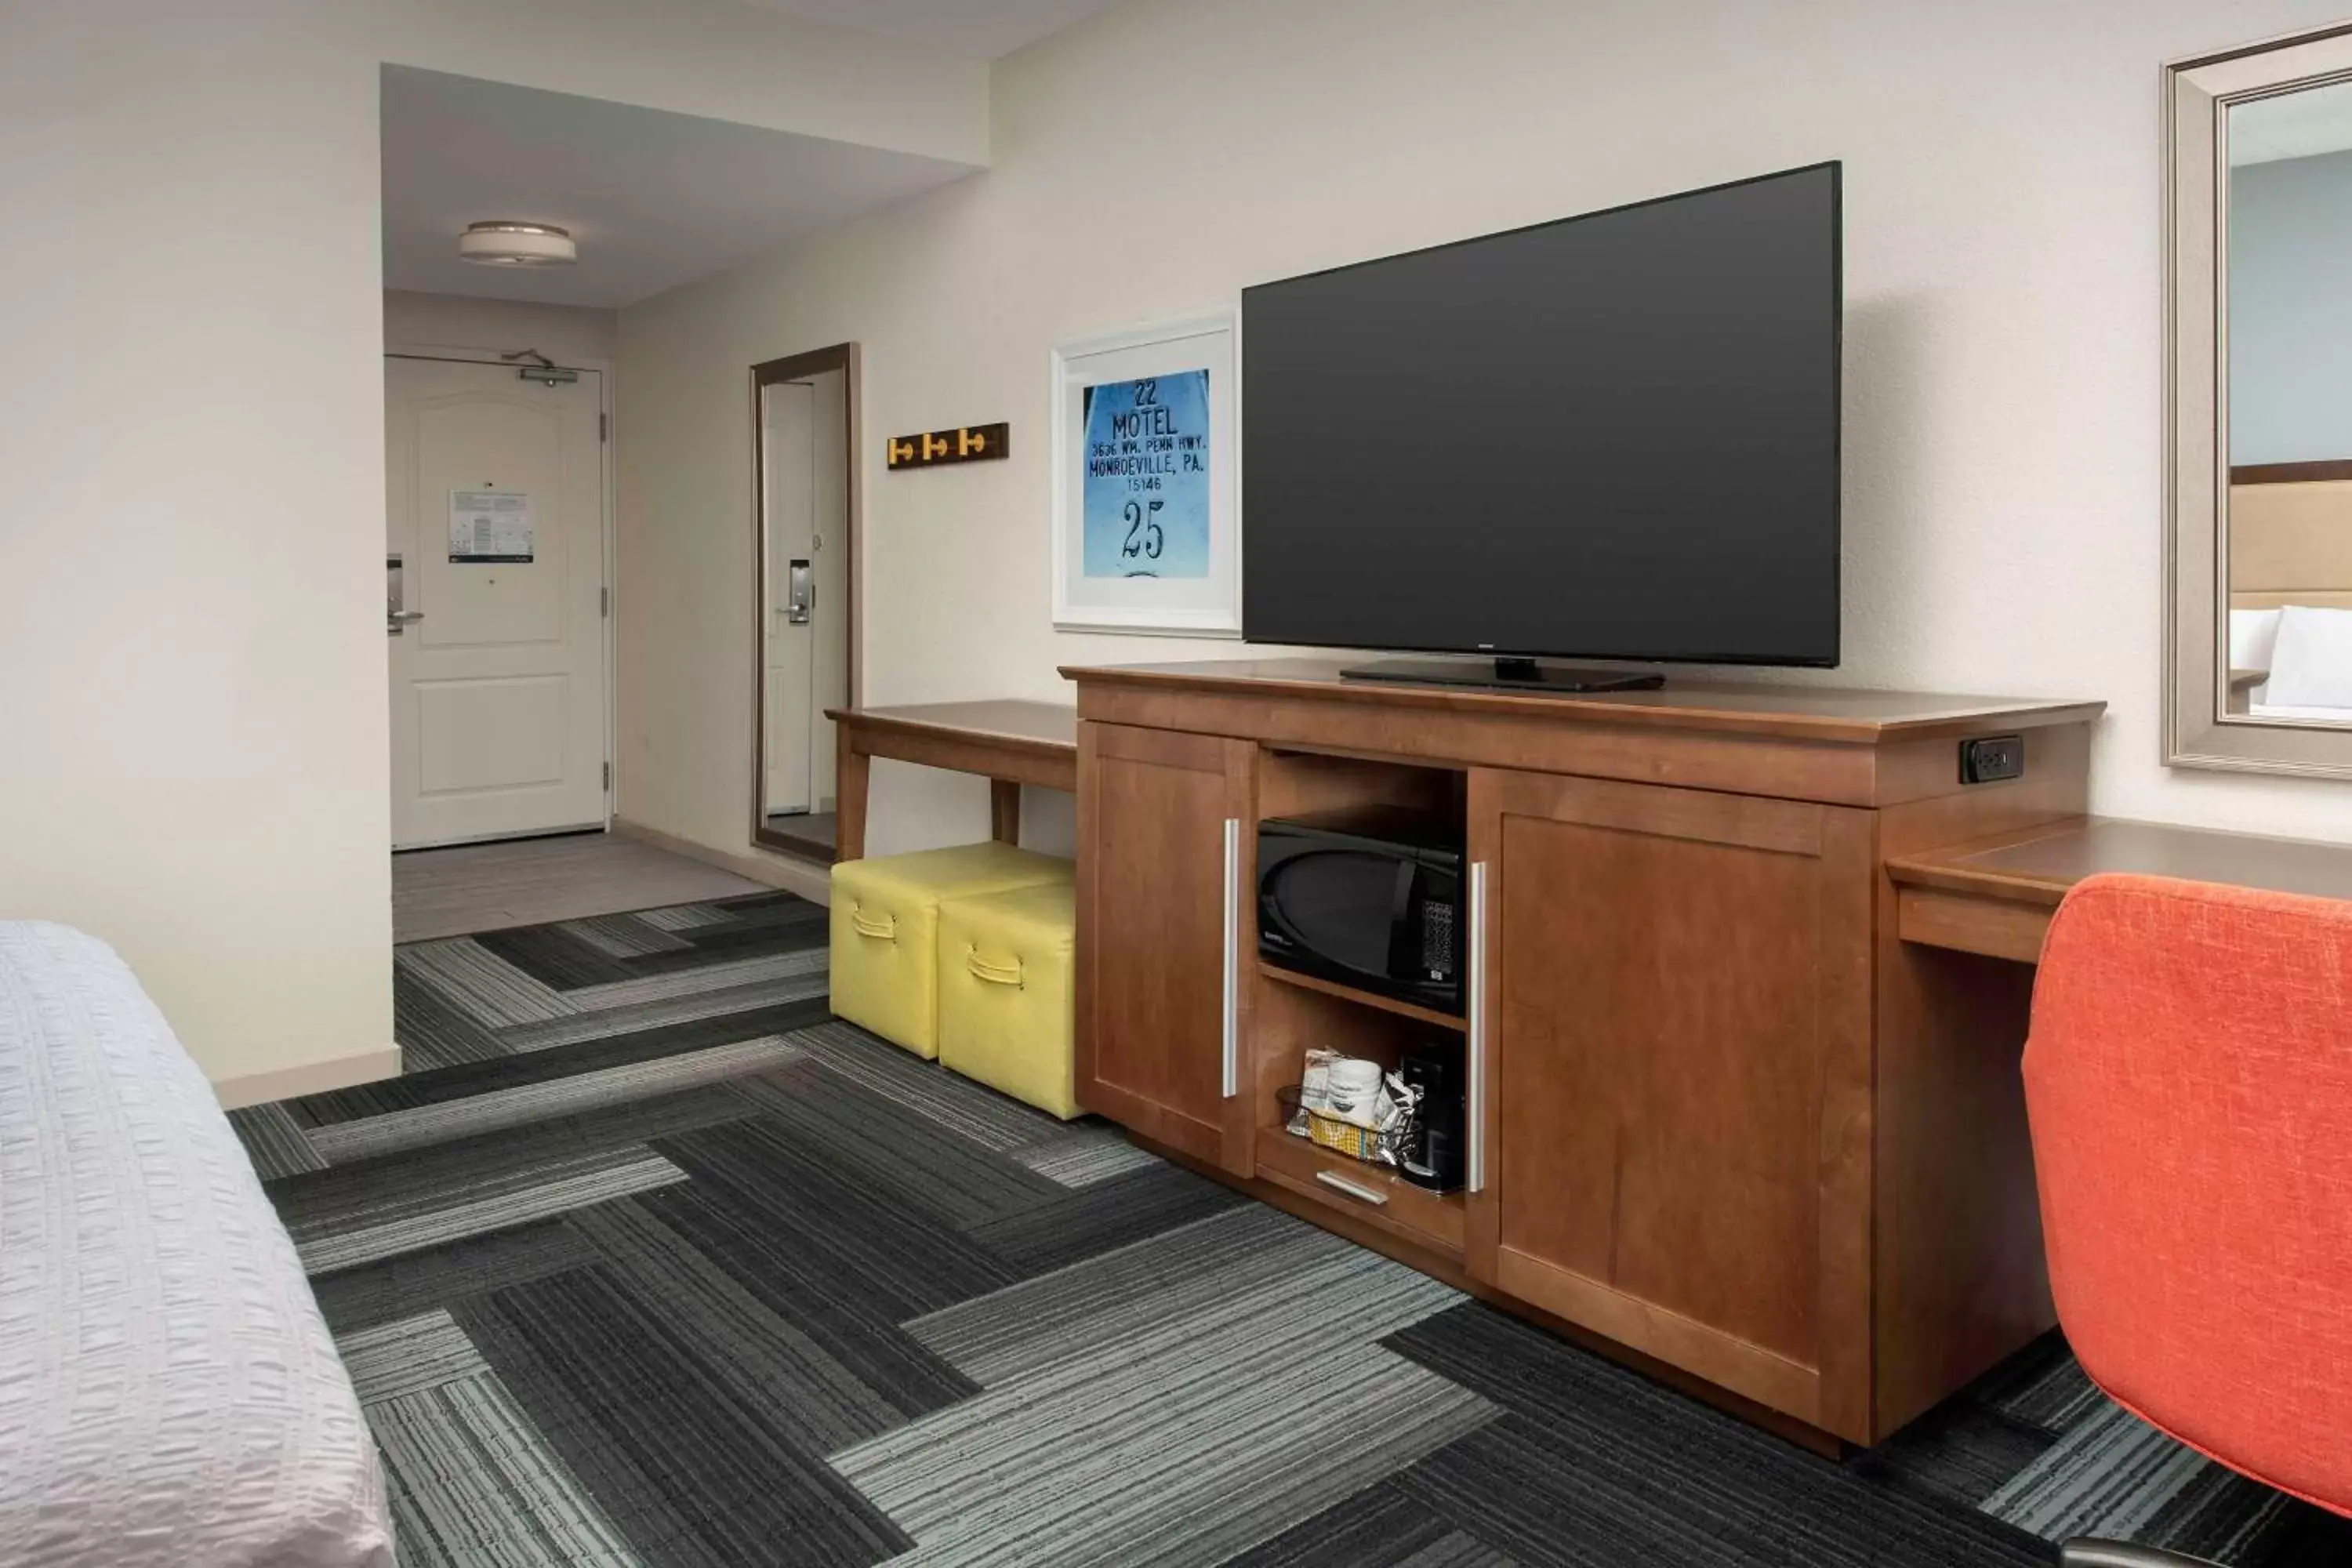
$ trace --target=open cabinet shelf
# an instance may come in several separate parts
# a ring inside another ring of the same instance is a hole
[[[1262,958],[1257,964],[1261,977],[1281,984],[1296,986],[1350,1003],[1384,1011],[1429,1026],[1458,1033],[1465,1030],[1464,1018],[1409,1002],[1278,966]]]

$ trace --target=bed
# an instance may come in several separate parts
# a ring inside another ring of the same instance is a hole
[[[2352,724],[2352,460],[2240,466],[2232,468],[2228,515],[2230,711],[2258,719]]]
[[[0,921],[0,1564],[29,1568],[390,1568],[393,1559],[383,1484],[367,1426],[290,1244],[205,1079],[123,963],[100,941],[58,925]]]

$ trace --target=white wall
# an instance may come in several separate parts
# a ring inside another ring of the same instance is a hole
[[[563,364],[591,360],[612,362],[617,347],[617,313],[611,310],[551,305],[404,290],[383,291],[383,342],[388,347],[456,349],[505,353],[530,347]]]
[[[2233,465],[2338,459],[2352,456],[2352,152],[2265,162],[2232,169],[2229,212],[2230,440]]]
[[[51,917],[94,930],[125,952],[204,1068],[240,1098],[380,1068],[390,1039],[387,742],[380,561],[383,485],[376,93],[383,62],[422,66],[974,162],[986,158],[985,68],[713,0],[0,0],[0,184],[17,220],[0,258],[0,917]]]
[[[1056,664],[1239,655],[1234,645],[1055,634],[1049,622],[1046,349],[1056,338],[1232,301],[1247,283],[1829,157],[1847,161],[1846,660],[1837,684],[2106,699],[2094,784],[2101,812],[2309,836],[2352,838],[2352,788],[2164,770],[2159,761],[2160,405],[2158,69],[2163,60],[2336,19],[2334,0],[1983,0],[1965,5],[1857,0],[1195,0],[1182,6],[1131,3],[997,64],[992,170],[775,259],[623,310],[625,402],[656,401],[620,447],[624,571],[636,611],[621,634],[645,680],[622,721],[639,781],[628,808],[674,833],[734,847],[747,817],[750,595],[740,576],[749,506],[742,369],[755,360],[853,338],[866,348],[866,700],[884,703],[997,695],[1067,700]],[[974,781],[877,767],[874,841],[881,848],[985,833],[985,791]],[[882,436],[1009,416],[1012,459],[934,472],[882,473]]]

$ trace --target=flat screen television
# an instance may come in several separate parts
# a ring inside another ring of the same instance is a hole
[[[1841,165],[1829,163],[1246,289],[1242,331],[1244,635],[1248,641],[1478,655],[1454,677],[1499,684],[1545,679],[1534,656],[1831,667],[1840,656]],[[1432,660],[1349,672],[1396,679],[1448,678]],[[1656,676],[1587,680],[1566,671],[1557,684],[1656,684]]]

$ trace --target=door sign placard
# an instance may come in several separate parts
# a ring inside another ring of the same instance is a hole
[[[523,563],[534,561],[534,529],[531,496],[527,492],[504,492],[486,489],[451,491],[448,561],[460,563]]]

